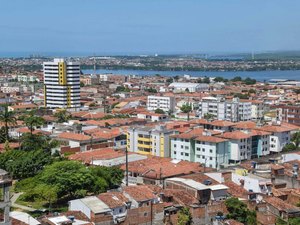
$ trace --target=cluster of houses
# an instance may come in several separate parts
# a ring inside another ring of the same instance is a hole
[[[225,219],[228,212],[224,201],[231,197],[235,197],[246,203],[249,209],[256,210],[258,224],[274,225],[278,217],[286,220],[300,216],[300,184],[299,179],[300,153],[296,151],[292,153],[283,152],[284,147],[293,142],[291,137],[299,131],[300,107],[296,104],[299,96],[292,91],[294,87],[276,84],[258,83],[254,85],[245,85],[239,82],[227,85],[221,82],[199,83],[187,76],[179,78],[176,82],[166,82],[170,77],[154,76],[144,77],[106,74],[80,77],[84,85],[80,92],[80,108],[68,110],[70,120],[60,123],[54,115],[62,109],[43,109],[43,89],[23,93],[13,89],[0,94],[0,101],[10,103],[8,110],[18,114],[34,109],[44,119],[45,124],[34,129],[34,133],[40,133],[59,141],[60,146],[52,150],[67,155],[69,159],[79,161],[88,166],[120,166],[124,171],[128,168],[123,184],[118,188],[99,195],[70,200],[67,212],[50,214],[39,218],[33,218],[23,212],[10,212],[13,224],[81,225],[140,224],[177,224],[178,214],[183,207],[189,207],[194,224],[221,224],[234,225],[240,222]],[[9,135],[17,141],[25,133],[30,132],[22,120],[18,120],[16,124],[10,124]],[[20,143],[10,143],[10,148],[19,149]],[[4,144],[0,144],[0,154],[4,149]],[[183,106],[189,106],[188,112],[183,110]],[[27,82],[26,78],[20,77],[23,83]],[[33,80],[37,84],[42,78]],[[247,99],[243,98],[246,93]]]

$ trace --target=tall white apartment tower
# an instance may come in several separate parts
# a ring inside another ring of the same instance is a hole
[[[80,64],[73,62],[67,62],[62,59],[54,59],[53,62],[43,62],[44,80],[44,103],[45,107],[52,108],[80,108]]]

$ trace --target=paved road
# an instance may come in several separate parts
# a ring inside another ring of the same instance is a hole
[[[26,211],[34,211],[37,209],[30,207],[29,207],[22,205],[14,203],[16,202],[16,200],[24,193],[20,192],[22,193],[14,193],[11,198],[11,201],[12,207],[18,208]]]

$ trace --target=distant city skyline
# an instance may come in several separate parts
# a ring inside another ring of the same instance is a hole
[[[15,54],[39,54],[68,55],[68,53],[80,56],[85,55],[146,54],[182,54],[254,52],[293,50],[300,50],[300,31],[298,23],[300,19],[299,9],[300,1],[268,0],[264,1],[258,0],[247,1],[237,0],[171,0],[153,0],[149,1],[133,0],[107,0],[89,1],[77,0],[27,1],[17,0],[13,1],[5,0],[1,2],[0,27],[1,31],[0,40],[0,56],[7,56]]]

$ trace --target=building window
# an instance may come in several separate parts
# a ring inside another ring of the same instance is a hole
[[[183,149],[183,145],[181,145],[181,149]]]
[[[210,157],[210,160],[212,160],[212,157]]]
[[[174,151],[174,155],[176,155],[176,151]]]
[[[174,144],[174,148],[176,148],[176,144]]]
[[[187,153],[185,153],[185,156],[189,156],[189,154]]]
[[[214,150],[210,149],[210,153],[214,152],[212,151]]]
[[[181,152],[181,156],[183,156],[183,152]]]
[[[188,150],[190,148],[187,146],[185,146],[185,149]]]

